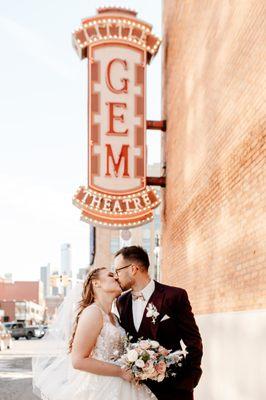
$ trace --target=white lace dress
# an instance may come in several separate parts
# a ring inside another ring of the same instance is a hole
[[[45,400],[147,400],[156,399],[155,395],[143,384],[137,386],[135,383],[130,383],[118,377],[102,376],[76,370],[72,367],[70,354],[63,357],[57,358],[45,369],[42,375],[35,384],[39,390],[38,396]],[[109,316],[101,310],[103,317],[103,326],[98,338],[91,357],[106,362],[115,363],[114,359],[122,355],[123,349],[123,339],[125,332],[117,322],[115,325],[111,322]]]

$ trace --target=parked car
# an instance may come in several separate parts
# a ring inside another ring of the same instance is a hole
[[[16,340],[17,340],[21,337],[25,337],[28,341],[35,337],[38,338],[42,338],[40,337],[44,336],[44,331],[41,327],[37,326],[26,326],[26,324],[22,322],[14,322],[10,323],[5,323],[5,326],[8,330],[12,337]]]
[[[43,326],[41,325],[39,326],[37,326],[35,330],[35,338],[36,336],[39,340],[40,339],[44,336],[46,332]]]
[[[0,351],[6,349],[10,349],[12,346],[12,339],[11,335],[8,331],[6,327],[0,322]]]
[[[40,325],[39,328],[41,330],[41,334],[39,338],[43,337],[47,332],[48,328],[48,325]]]

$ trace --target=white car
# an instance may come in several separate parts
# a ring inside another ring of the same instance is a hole
[[[38,328],[34,330],[34,336],[38,338],[39,339],[40,339],[44,336],[45,332],[43,328],[41,326],[39,327]]]

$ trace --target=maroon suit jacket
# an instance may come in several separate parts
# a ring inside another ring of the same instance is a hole
[[[161,284],[155,281],[155,289],[148,302],[153,304],[157,309],[159,314],[154,325],[152,319],[146,317],[146,309],[138,332],[136,331],[133,320],[131,291],[126,292],[119,297],[117,301],[117,306],[120,317],[121,324],[128,334],[133,337],[132,342],[136,341],[140,338],[156,340],[164,347],[173,351],[181,349],[180,340],[182,339],[187,347],[188,354],[184,362],[182,367],[178,367],[176,377],[166,378],[163,382],[159,383],[149,380],[146,383],[160,400],[167,399],[193,399],[193,388],[197,385],[201,375],[202,342],[200,334],[193,315],[187,293],[184,289],[169,286]],[[167,314],[170,318],[163,321],[160,320]]]

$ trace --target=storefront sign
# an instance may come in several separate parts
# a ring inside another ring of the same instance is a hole
[[[88,185],[77,190],[73,200],[74,204],[82,210],[81,219],[92,224],[118,228],[134,227],[149,222],[153,217],[153,210],[160,202],[158,195],[152,188],[146,186],[146,67],[159,48],[160,40],[151,33],[152,26],[137,19],[134,11],[118,8],[104,8],[98,10],[97,16],[83,20],[80,28],[73,33],[73,43],[76,50],[81,59],[88,58],[88,72],[89,76],[88,93]]]

